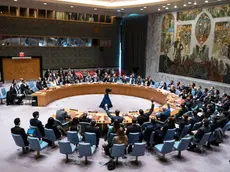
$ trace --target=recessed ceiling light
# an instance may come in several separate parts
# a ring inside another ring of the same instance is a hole
[[[158,12],[159,11],[162,9],[158,8]]]
[[[117,11],[118,12],[120,12],[119,8]]]
[[[169,6],[172,4],[167,4]]]
[[[162,6],[164,8],[167,6]]]
[[[2,10],[0,13],[2,14]]]
[[[16,2],[17,2],[17,0],[13,0]]]
[[[191,0],[190,2],[189,0],[188,4],[192,4]]]
[[[94,10],[97,10],[97,8],[94,8]]]
[[[175,8],[177,8],[176,4],[174,7]]]
[[[197,5],[197,2],[194,2],[194,5]]]
[[[167,10],[170,8],[166,7],[166,11]]]
[[[205,0],[205,3],[208,3],[208,0]]]
[[[188,5],[184,4],[183,7],[184,5],[184,7]]]
[[[142,10],[143,10],[143,8],[139,9]]]
[[[44,3],[44,5],[47,5],[47,3]]]
[[[121,10],[124,10],[124,8],[121,8]]]
[[[144,7],[142,8],[146,8],[148,7]]]
[[[72,8],[75,6],[70,6]]]

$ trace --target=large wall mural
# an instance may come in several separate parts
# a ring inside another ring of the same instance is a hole
[[[174,23],[176,30],[176,35],[173,41],[171,40],[172,43],[168,46],[171,51],[162,51],[164,48],[161,47],[161,53],[159,63],[159,72],[167,73],[196,78],[220,82],[229,83],[230,85],[230,5],[224,5],[215,7],[200,9],[196,9],[188,11],[176,12],[177,19]],[[171,14],[165,14],[168,16]],[[162,37],[162,39],[166,37]]]
[[[162,30],[161,39],[162,37],[161,42],[161,52],[170,53],[172,52],[172,50],[171,46],[174,40],[174,18],[172,14],[168,14],[164,16],[162,23]]]

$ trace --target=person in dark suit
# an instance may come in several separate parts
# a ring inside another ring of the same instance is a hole
[[[13,134],[17,134],[21,136],[24,142],[25,146],[28,146],[29,144],[28,140],[27,139],[27,134],[26,134],[24,129],[20,127],[20,118],[15,118],[14,121],[15,127],[11,128],[11,133]]]
[[[94,120],[92,120],[90,124],[92,125],[86,126],[85,132],[95,133],[96,134],[97,142],[96,146],[97,148],[99,144],[100,134],[100,129],[97,125],[96,127],[96,121]]]
[[[141,76],[138,76],[136,82],[137,85],[142,85],[142,80]]]
[[[120,124],[121,123],[122,123],[124,119],[122,116],[119,116],[120,112],[119,110],[115,110],[115,116],[111,115],[111,114],[108,109],[108,107],[109,106],[105,105],[105,109],[106,113],[111,120],[112,124],[115,120],[118,120]]]
[[[53,130],[56,137],[56,139],[60,139],[61,138],[61,134],[60,130],[59,130],[57,125],[55,125],[55,122],[53,117],[50,117],[48,120],[46,126],[45,124],[45,128],[50,129],[52,129]]]
[[[111,76],[111,81],[114,83],[116,83],[118,79],[118,78],[115,73],[114,73],[112,77]]]
[[[62,123],[68,122],[67,121],[66,119],[69,119],[67,120],[71,119],[71,116],[67,114],[67,113],[64,109],[60,109],[56,111],[56,119],[60,121]]]
[[[15,99],[16,100],[17,98],[18,102],[16,103],[20,104],[23,104],[23,101],[22,101],[24,97],[24,96],[20,94],[18,89],[17,88],[16,82],[14,82],[12,86],[10,88],[10,96],[12,100],[13,103]]]
[[[37,86],[38,90],[43,90],[44,88],[43,87],[41,78],[39,77],[36,83],[36,88]]]
[[[149,121],[149,117],[152,113],[154,109],[154,102],[155,101],[151,100],[151,108],[149,112],[145,113],[144,112],[141,108],[139,111],[139,117],[138,115],[137,120],[139,124],[139,125],[143,125],[142,124]]]
[[[132,119],[132,125],[130,125],[127,127],[126,134],[128,137],[129,133],[140,133],[141,132],[141,128],[140,125],[137,124],[137,119],[138,118],[134,117]]]
[[[228,95],[226,100],[224,102],[221,107],[224,111],[228,111],[230,106],[230,95]]]
[[[145,81],[144,82],[145,87],[146,86],[150,86],[151,84],[151,82],[150,77],[146,77]]]
[[[135,84],[135,79],[133,75],[130,75],[129,79],[127,81],[128,84]]]
[[[191,119],[190,118],[189,122],[191,125],[191,129],[194,125],[194,124],[201,121],[200,117],[197,115],[199,113],[197,111],[193,111],[192,115],[193,113],[193,115]]]
[[[34,118],[30,119],[30,125],[33,126],[37,127],[38,128],[40,132],[42,137],[45,136],[44,128],[41,121],[37,119],[39,118],[39,112],[38,111],[34,111],[36,112],[33,112],[33,117]]]
[[[32,89],[31,91],[25,80],[22,80],[22,83],[20,87],[22,95],[23,94],[28,95],[33,93]]]
[[[70,126],[69,130],[72,131],[80,132],[80,128],[79,119],[78,117],[74,117],[70,124]]]
[[[169,117],[167,121],[163,126],[161,130],[162,132],[161,136],[162,136],[163,139],[166,134],[168,129],[172,129],[176,128],[175,123],[175,118],[171,117]]]
[[[189,124],[188,116],[189,115],[185,114],[182,116],[182,120],[179,125],[179,128],[177,128],[177,135],[179,138],[179,136],[184,128],[184,126]]]
[[[81,122],[86,122],[90,123],[92,121],[90,120],[92,119],[88,118],[88,114],[86,113],[87,112],[83,113],[82,117],[78,120]]]
[[[200,99],[200,98],[202,95],[203,94],[201,90],[201,86],[200,85],[197,89],[196,93],[195,94],[194,99]]]

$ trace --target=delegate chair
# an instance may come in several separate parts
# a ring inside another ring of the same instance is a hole
[[[182,138],[186,136],[189,132],[191,125],[192,124],[187,124],[189,125],[185,125],[180,134],[180,138]]]
[[[69,128],[70,121],[67,121],[63,123],[60,123],[62,122],[57,119],[53,119],[55,120],[55,125],[57,125],[58,127],[58,125],[62,126],[63,129],[67,131]]]
[[[165,159],[165,154],[172,152],[175,140],[167,140],[169,141],[164,141],[164,143],[162,144],[155,145],[155,149],[156,151],[161,153],[163,155],[163,159]]]
[[[198,151],[203,152],[204,151],[203,146],[208,142],[210,137],[212,133],[210,131],[209,133],[205,133],[201,140],[200,141],[197,145],[198,147]]]
[[[174,149],[178,151],[178,157],[181,157],[181,151],[187,150],[191,140],[191,137],[185,137],[187,138],[183,138],[179,141],[176,141],[174,144]]]
[[[125,148],[126,148],[125,144],[113,144],[111,152],[111,156],[116,158],[116,162],[118,165],[118,158],[120,157],[124,157],[125,153]]]
[[[82,140],[79,138],[79,134],[75,131],[67,131],[67,138],[69,142],[75,145],[79,145],[77,144]]]
[[[230,121],[223,127],[223,132],[225,136],[225,132],[229,130],[230,128]]]
[[[91,146],[94,146],[92,145],[96,146],[97,142],[96,134],[95,133],[85,132],[85,141],[86,143],[90,143]]]
[[[132,145],[137,142],[139,142],[140,138],[140,133],[129,133],[128,138],[128,144],[132,144]]]
[[[140,156],[144,156],[145,154],[145,149],[146,143],[134,143],[132,150],[133,151],[129,154],[132,156],[135,156],[136,158],[135,162],[137,165],[138,161],[138,157]]]
[[[4,99],[6,99],[6,94],[7,96],[6,89],[5,88],[1,88],[0,96],[1,104],[2,104]]]
[[[22,148],[23,154],[25,151],[25,147],[27,146],[25,146],[23,138],[22,139],[21,135],[16,134],[12,134],[12,136],[14,140],[16,145]]]
[[[29,82],[29,88],[35,92],[39,90],[38,89],[35,85],[34,82]]]
[[[39,130],[36,126],[30,126],[30,129],[34,129],[35,132],[34,132],[32,136],[35,137],[39,138],[40,140],[42,137],[42,136]]]
[[[68,160],[68,155],[71,154],[73,154],[75,152],[76,148],[76,146],[68,141],[60,141],[58,142],[59,146],[59,151],[61,154],[65,154],[66,156],[66,162],[68,162],[69,158]]]
[[[164,141],[171,140],[173,140],[175,135],[176,128],[172,129],[168,129],[165,136],[164,137]]]
[[[94,146],[90,146],[90,143],[88,143],[80,142],[79,145],[79,155],[81,156],[85,156],[85,163],[86,165],[88,161],[87,158],[88,156],[92,156],[92,155],[94,152],[96,147]]]
[[[147,126],[151,124],[151,122],[144,122],[141,126],[141,130],[144,131]]]
[[[89,126],[91,124],[87,122],[79,122],[79,123],[81,127],[81,134],[84,135],[85,134],[86,126]]]
[[[55,147],[55,141],[57,141],[58,140],[55,135],[54,131],[51,129],[49,129],[45,128],[45,138],[50,141],[52,142],[52,147]]]
[[[37,138],[28,136],[29,147],[33,150],[37,151],[37,158],[41,157],[40,156],[40,151],[48,147],[48,143],[44,141],[40,140]]]
[[[196,122],[193,127],[192,130],[192,131],[197,130],[202,126],[202,123],[200,122]]]

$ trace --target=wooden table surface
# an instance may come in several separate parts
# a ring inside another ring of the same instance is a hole
[[[179,111],[180,107],[179,106],[182,101],[177,95],[168,92],[168,91],[157,89],[151,87],[131,85],[127,84],[105,83],[86,83],[82,84],[78,84],[61,86],[53,88],[46,90],[42,90],[32,94],[32,96],[37,96],[38,106],[45,106],[54,101],[60,99],[72,96],[82,95],[95,94],[104,94],[106,88],[112,88],[112,92],[109,94],[114,94],[125,95],[143,98],[148,100],[152,99],[162,105],[159,107],[154,109],[154,112],[160,112],[162,106],[166,106],[167,100],[170,104],[172,109],[171,115],[175,114]],[[105,124],[110,123],[110,120],[106,114],[106,113],[89,112],[89,117],[96,120],[98,124],[99,123]],[[133,112],[128,112],[121,115],[125,118],[124,123],[131,123],[133,116],[137,116],[139,115],[137,111]],[[84,113],[79,111],[67,109],[68,113],[73,117],[79,117]],[[155,115],[154,113],[151,115]],[[147,111],[149,110],[144,110]]]

